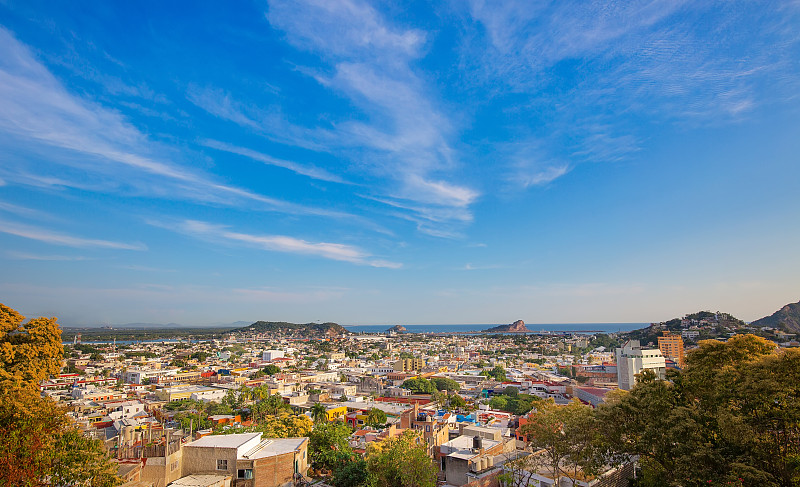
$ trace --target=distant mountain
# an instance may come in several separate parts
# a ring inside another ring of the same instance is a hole
[[[784,330],[788,332],[796,333],[800,333],[800,302],[786,305],[771,315],[752,322],[750,326],[759,327],[770,327]]]
[[[482,331],[489,332],[526,332],[530,331],[522,320],[518,320],[511,324],[498,326]]]
[[[233,328],[247,326],[251,322],[245,321],[236,321],[238,322],[226,323],[194,324],[166,323],[149,323],[139,322],[120,324],[110,324],[106,323],[100,324],[77,324],[60,322],[63,329],[86,329],[90,330],[95,329],[132,330],[139,330],[155,328],[160,329],[177,329],[188,328],[192,329],[203,328]]]
[[[386,330],[386,332],[390,332],[399,333],[406,332],[408,331],[404,326],[400,325],[396,325]]]
[[[350,334],[352,333],[337,323],[328,322],[326,323],[311,323],[301,324],[285,322],[278,322],[258,321],[248,326],[231,330],[231,332],[245,332],[272,333],[288,335],[309,336],[335,336],[345,334]]]

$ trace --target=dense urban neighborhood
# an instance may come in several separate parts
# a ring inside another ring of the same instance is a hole
[[[727,384],[733,369],[752,362],[753,367],[789,367],[798,360],[795,336],[779,329],[755,329],[723,313],[702,312],[626,334],[555,333],[413,334],[391,328],[380,334],[355,334],[333,324],[311,326],[258,322],[213,338],[82,343],[79,334],[59,349],[57,372],[36,383],[42,396],[62,404],[69,421],[113,463],[105,484],[130,487],[327,485],[338,487],[366,485],[453,486],[619,486],[677,475],[681,485],[706,485],[723,472],[741,478],[761,475],[777,485],[793,485],[798,471],[790,462],[779,468],[757,464],[734,468],[728,459],[718,465],[684,466],[677,451],[659,444],[679,432],[658,430],[657,424],[676,420],[687,426],[700,420],[681,399],[688,391],[723,407],[713,374],[720,374],[719,385]],[[61,333],[54,321],[43,318],[21,325],[21,316],[3,306],[4,324],[17,324],[5,332],[6,347],[20,347],[27,332],[31,347],[45,332],[36,325]],[[796,411],[796,381],[724,393],[786,397],[790,411]],[[785,443],[787,459],[797,454],[798,423],[793,419]],[[786,420],[786,410],[778,408],[775,419]],[[650,343],[630,337],[656,337]],[[678,385],[689,388],[678,395]],[[787,379],[799,372],[789,369]]]

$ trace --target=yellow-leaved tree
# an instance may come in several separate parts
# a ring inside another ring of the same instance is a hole
[[[49,398],[42,397],[38,387],[41,381],[59,372],[62,361],[61,331],[55,318],[37,318],[24,323],[25,316],[0,303],[0,446],[0,486],[87,486],[110,487],[120,484],[115,464],[109,459],[100,442],[86,437],[66,415],[66,410]]]

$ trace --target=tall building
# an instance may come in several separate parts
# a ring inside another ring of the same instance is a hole
[[[278,358],[284,358],[286,353],[282,350],[265,350],[262,355],[262,360],[266,361],[270,361],[274,360]]]
[[[664,357],[659,349],[642,349],[639,340],[630,340],[624,344],[622,348],[617,348],[615,352],[617,363],[617,372],[619,389],[629,390],[635,385],[636,379],[636,375],[647,369],[652,370],[660,380],[665,377],[666,364]]]
[[[658,338],[658,347],[664,356],[676,362],[682,370],[684,367],[684,346],[681,334],[664,331],[662,336]]]
[[[409,372],[421,369],[425,367],[425,360],[420,358],[407,358],[403,359],[400,359],[394,363],[394,371],[399,372]]]

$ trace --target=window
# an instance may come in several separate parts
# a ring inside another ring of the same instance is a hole
[[[240,479],[252,479],[253,477],[253,469],[238,469],[237,472],[237,478]]]
[[[216,469],[219,470],[227,470],[228,468],[227,460],[222,460],[218,459],[217,461],[217,465]]]

